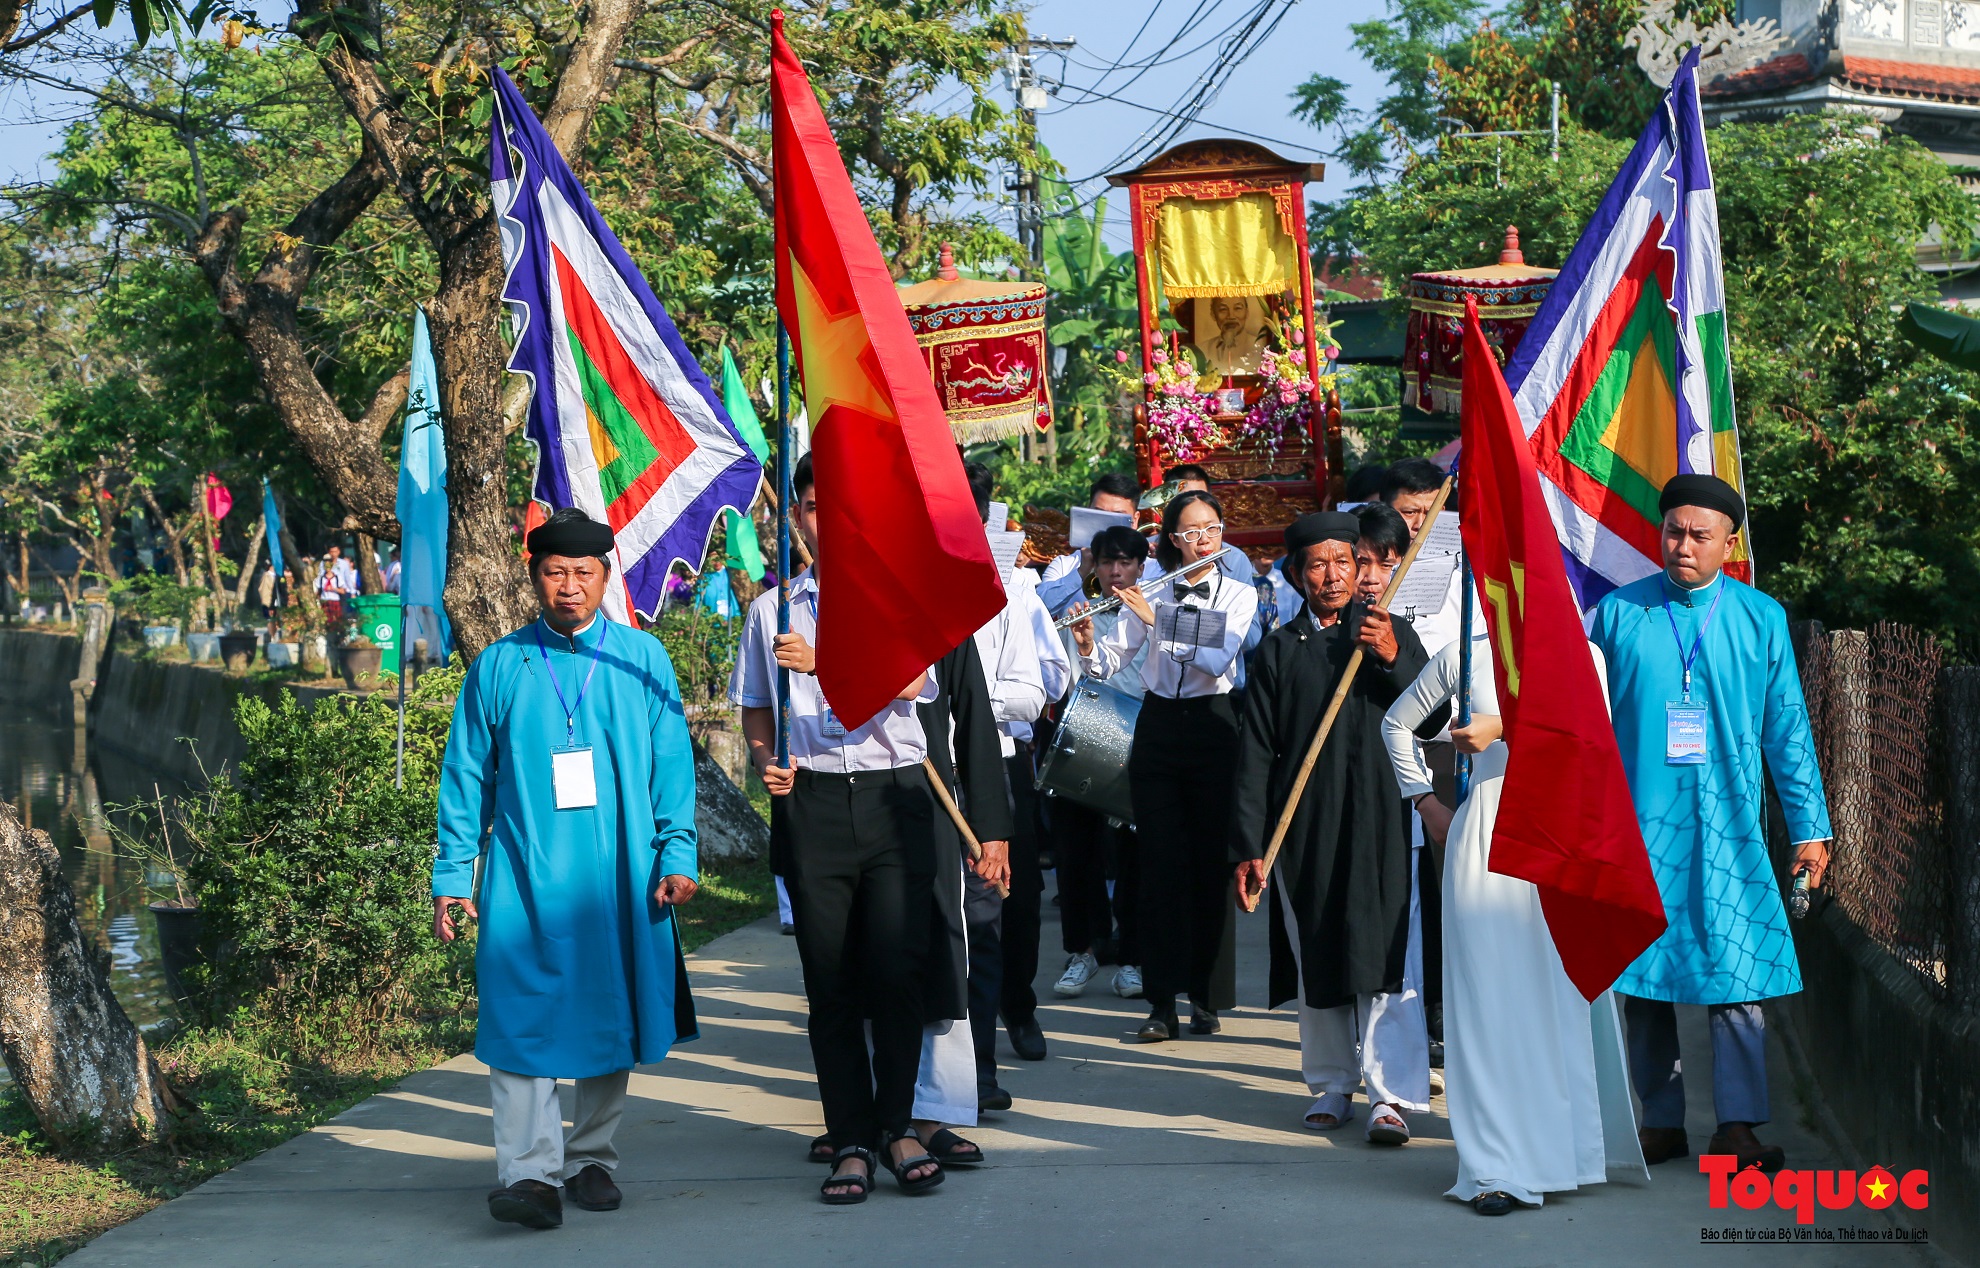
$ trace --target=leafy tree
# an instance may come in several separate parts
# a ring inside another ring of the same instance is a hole
[[[7,70],[97,103],[63,157],[62,186],[30,200],[49,222],[77,226],[93,214],[110,241],[129,234],[142,253],[192,259],[210,291],[218,323],[246,354],[259,396],[342,510],[341,526],[391,538],[394,477],[386,431],[404,396],[405,332],[414,299],[425,299],[440,373],[452,479],[449,607],[460,642],[470,653],[527,615],[507,514],[524,385],[505,380],[500,255],[486,187],[487,65],[503,62],[537,103],[550,135],[575,161],[692,338],[733,339],[752,370],[768,363],[768,163],[762,160],[768,3],[602,0],[582,10],[497,11],[452,0],[428,0],[392,11],[303,0],[285,32],[259,31],[252,45],[188,42],[175,54],[104,51],[101,41],[71,43],[96,57],[105,74],[70,78],[47,61]],[[792,6],[789,37],[809,61],[857,179],[884,209],[875,225],[900,274],[918,265],[938,236],[956,238],[968,258],[1008,253],[1009,243],[980,217],[950,217],[941,210],[959,191],[984,191],[994,166],[1017,159],[1027,138],[985,93],[1003,49],[1022,27],[990,0],[856,0]],[[961,84],[970,95],[966,110],[935,109],[930,95]]]
[[[1140,371],[1139,316],[1133,253],[1109,251],[1101,234],[1108,202],[1104,195],[1095,199],[1090,215],[1082,213],[1070,189],[1054,177],[1041,180],[1041,192],[1047,209],[1044,250],[1051,320],[1046,333],[1054,358],[1051,380],[1062,463],[1072,459],[1075,483],[1086,484],[1100,471],[1123,464],[1129,437],[1129,390],[1137,385]]]

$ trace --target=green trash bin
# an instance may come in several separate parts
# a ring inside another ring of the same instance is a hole
[[[371,640],[382,652],[380,669],[384,672],[395,673],[399,672],[402,613],[398,596],[389,594],[357,596],[346,601],[355,618],[358,632]]]

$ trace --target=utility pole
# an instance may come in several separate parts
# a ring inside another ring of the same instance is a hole
[[[1049,94],[1037,76],[1034,57],[1037,51],[1063,52],[1077,46],[1073,38],[1057,40],[1026,35],[1011,50],[1008,71],[1016,102],[1018,118],[1032,140],[1034,163],[1019,169],[1008,187],[1015,193],[1017,238],[1028,262],[1027,273],[1032,280],[1045,281],[1044,248],[1044,214],[1036,156],[1038,111],[1046,106]],[[1028,430],[1024,444],[1031,457],[1043,457],[1056,471],[1056,437],[1053,430],[1035,436]]]

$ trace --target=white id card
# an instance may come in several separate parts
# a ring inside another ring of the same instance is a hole
[[[555,808],[559,810],[597,806],[595,771],[591,747],[572,748],[552,752]]]
[[[1673,766],[1702,766],[1708,762],[1707,729],[1708,712],[1704,705],[1687,702],[1667,702],[1666,764]]]
[[[846,728],[828,704],[824,709],[821,720],[821,726],[822,734],[828,738],[843,738],[847,733]]]

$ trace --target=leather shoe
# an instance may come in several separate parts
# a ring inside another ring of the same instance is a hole
[[[1029,1061],[1043,1061],[1047,1055],[1046,1041],[1041,1028],[1035,1017],[1020,1023],[1007,1023],[1006,1029],[1011,1047],[1019,1058]]]
[[[555,1229],[562,1225],[562,1202],[558,1191],[555,1187],[541,1181],[526,1179],[489,1193],[488,1202],[491,1216],[498,1221],[514,1223],[537,1229]]]
[[[999,1112],[1008,1110],[1012,1107],[1013,1099],[1008,1091],[995,1084],[979,1085],[978,1094],[979,1112]]]
[[[1191,1033],[1198,1036],[1218,1033],[1221,1029],[1221,1023],[1215,1010],[1197,1008],[1193,1009],[1192,1018],[1189,1027]]]
[[[1175,1038],[1181,1029],[1175,1010],[1171,1009],[1165,1012],[1155,1012],[1150,1015],[1136,1032],[1136,1040],[1143,1043],[1164,1042]]]
[[[1656,1165],[1675,1158],[1688,1157],[1690,1152],[1685,1131],[1681,1128],[1654,1128],[1647,1127],[1639,1129],[1639,1143],[1647,1165]]]
[[[1708,1152],[1712,1154],[1731,1154],[1736,1157],[1738,1169],[1743,1170],[1755,1166],[1770,1174],[1781,1169],[1785,1162],[1784,1150],[1778,1145],[1766,1145],[1758,1140],[1750,1124],[1742,1123],[1723,1123],[1710,1140]]]
[[[1488,1216],[1502,1216],[1511,1212],[1515,1205],[1514,1199],[1508,1194],[1502,1191],[1490,1191],[1479,1194],[1471,1200],[1477,1214]]]
[[[593,1211],[615,1210],[621,1206],[622,1193],[602,1166],[594,1163],[586,1166],[577,1174],[566,1179],[564,1189],[571,1202],[582,1209]]]

